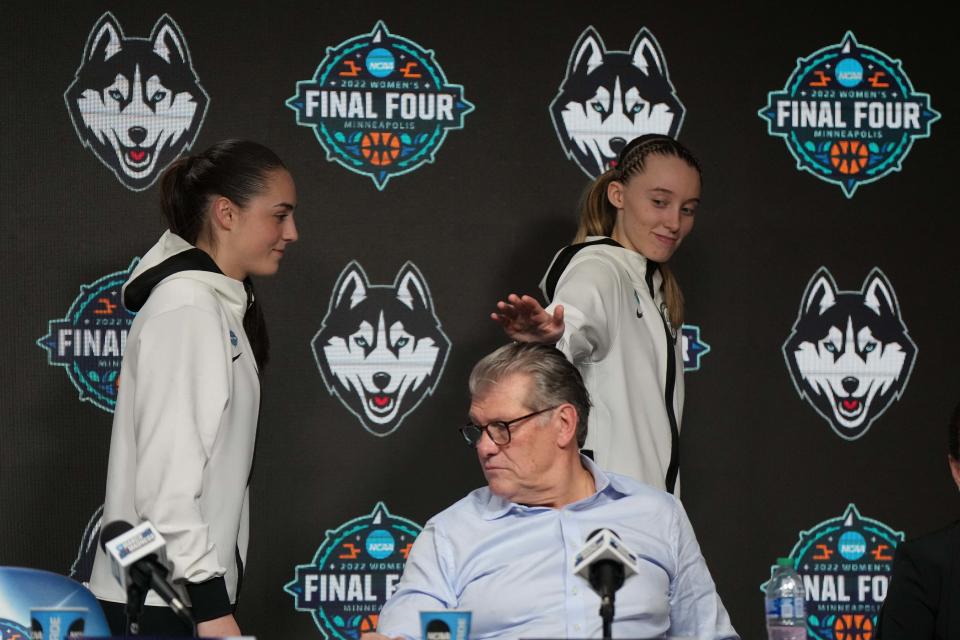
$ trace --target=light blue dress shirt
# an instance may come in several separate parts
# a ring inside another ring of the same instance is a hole
[[[474,491],[429,521],[413,546],[397,589],[381,610],[377,631],[390,637],[421,638],[419,611],[458,609],[472,612],[471,639],[504,638],[601,638],[600,601],[585,579],[573,574],[574,559],[589,534],[598,528],[611,528],[639,558],[639,573],[628,578],[616,596],[616,615],[611,632],[615,638],[657,638],[738,639],[719,598],[682,504],[673,496],[621,475],[604,473],[588,459],[581,458],[596,481],[596,493],[560,509],[522,506],[497,497],[486,487]]]

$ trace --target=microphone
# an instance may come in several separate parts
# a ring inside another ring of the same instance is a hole
[[[622,586],[626,578],[637,573],[638,565],[637,556],[629,550],[617,534],[610,529],[596,529],[588,535],[585,545],[575,557],[574,566],[574,573],[587,580],[593,590],[601,599],[600,615],[603,620],[603,638],[610,638],[614,609],[615,594]]]
[[[148,520],[135,527],[124,521],[114,521],[104,527],[100,536],[101,546],[110,558],[112,573],[130,597],[132,589],[141,599],[151,587],[171,608],[182,619],[192,627],[194,623],[190,612],[166,578],[170,571],[165,553],[165,541]]]

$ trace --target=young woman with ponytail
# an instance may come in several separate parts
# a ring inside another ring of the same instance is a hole
[[[120,383],[112,430],[103,521],[105,529],[113,522],[151,522],[165,540],[167,557],[173,567],[168,579],[191,610],[198,636],[237,636],[241,634],[233,614],[239,592],[248,537],[248,484],[252,467],[260,401],[260,375],[268,359],[269,346],[263,317],[250,277],[275,274],[287,245],[298,239],[293,214],[296,203],[295,182],[274,152],[253,142],[228,139],[197,155],[180,158],[165,171],[160,184],[162,209],[169,228],[143,258],[123,288],[123,304],[137,314],[130,329],[121,366]],[[124,635],[126,594],[111,573],[109,557],[98,549],[90,582],[116,635]],[[141,634],[193,636],[193,632],[151,591],[139,621]]]
[[[630,476],[673,493],[678,493],[679,432],[683,403],[683,363],[679,333],[683,320],[683,296],[667,262],[692,228],[700,197],[701,173],[698,162],[688,150],[672,138],[661,135],[644,135],[628,143],[621,152],[616,166],[598,177],[588,188],[581,203],[580,224],[573,244],[557,253],[540,285],[550,306],[544,309],[534,297],[511,294],[492,315],[512,340],[554,343],[580,370],[593,401],[585,447],[602,468]]]

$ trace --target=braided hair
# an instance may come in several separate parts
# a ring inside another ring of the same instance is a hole
[[[574,242],[583,242],[587,236],[610,236],[613,231],[617,217],[617,210],[608,198],[608,185],[614,181],[625,182],[634,176],[644,172],[647,158],[653,155],[677,157],[693,168],[702,176],[701,166],[695,157],[687,148],[671,137],[659,134],[645,134],[631,141],[620,152],[616,165],[596,178],[585,190],[579,205],[580,214],[578,228]],[[663,280],[663,291],[671,324],[678,329],[682,325],[684,301],[679,285],[671,269],[664,263],[659,266]]]

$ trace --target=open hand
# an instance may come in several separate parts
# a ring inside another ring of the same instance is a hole
[[[500,323],[507,336],[516,341],[549,344],[556,343],[562,336],[564,331],[563,306],[557,304],[552,315],[545,310],[536,299],[528,295],[520,296],[511,293],[505,301],[497,301],[497,311],[491,314],[492,319]]]

